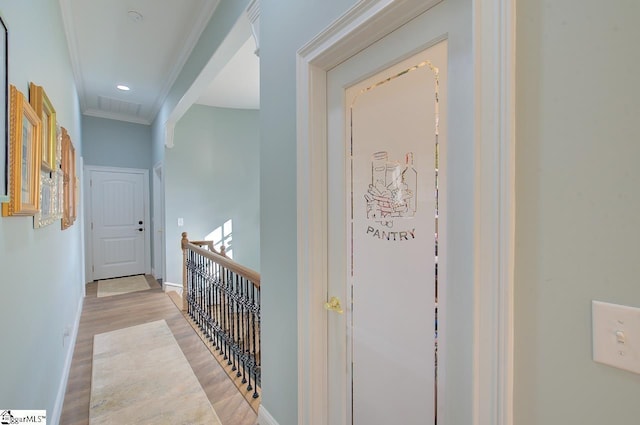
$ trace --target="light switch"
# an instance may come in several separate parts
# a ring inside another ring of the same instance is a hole
[[[597,362],[640,374],[640,309],[632,307],[613,304],[597,301],[592,301],[593,352],[593,360]]]
[[[177,222],[178,227],[182,227],[184,225],[184,221],[183,218],[179,218],[178,217]]]

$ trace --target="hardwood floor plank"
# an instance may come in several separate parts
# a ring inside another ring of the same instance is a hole
[[[255,425],[257,418],[255,413],[194,331],[174,304],[150,275],[146,277],[152,289],[126,294],[97,298],[97,282],[86,284],[86,294],[75,347],[60,421],[60,425],[88,425],[89,421],[93,348],[93,339],[94,335],[158,320],[164,319],[167,323],[216,412],[224,425]]]

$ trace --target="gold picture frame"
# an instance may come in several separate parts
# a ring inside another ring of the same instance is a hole
[[[62,230],[69,228],[74,222],[76,218],[76,164],[75,149],[67,130],[61,126],[62,136],[62,159],[63,187],[63,197]]]
[[[70,194],[69,215],[70,225],[73,225],[76,219],[77,213],[77,188],[76,161],[76,155],[75,148],[71,142],[70,146],[71,150],[70,156],[71,160],[71,164],[69,176],[70,180]]]
[[[56,112],[52,104],[42,86],[30,83],[29,90],[29,101],[41,121],[42,158],[42,168],[47,171],[54,172],[56,168]]]
[[[10,130],[9,153],[9,202],[2,204],[2,216],[33,216],[39,211],[41,148],[41,135],[40,128],[41,122],[36,113],[19,90],[11,84],[10,89],[10,115],[9,124]]]
[[[41,228],[52,224],[56,221],[62,219],[63,205],[63,173],[61,168],[62,156],[62,136],[60,126],[55,122],[51,121],[54,126],[54,154],[53,171],[49,171],[42,161],[43,166],[40,171],[40,207],[38,212],[34,217],[34,228]],[[33,89],[30,85],[30,99],[35,99]],[[44,137],[44,131],[42,137]]]

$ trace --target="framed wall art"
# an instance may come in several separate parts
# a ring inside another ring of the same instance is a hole
[[[41,135],[43,156],[40,173],[40,210],[34,217],[34,228],[39,228],[49,225],[62,218],[62,202],[63,174],[61,168],[61,128],[57,125],[55,111],[42,87],[31,83],[29,89],[30,103],[41,119],[42,129]]]
[[[69,228],[75,221],[76,175],[76,165],[75,150],[70,137],[66,129],[61,126],[62,136],[62,165],[61,165],[63,176],[63,197],[62,230]]]
[[[41,146],[40,120],[24,96],[15,86],[10,85],[9,144],[8,148],[9,158],[8,188],[9,196],[9,201],[2,204],[2,216],[16,216],[35,215],[39,210],[40,186]]]
[[[5,24],[0,16],[0,105],[0,137],[0,202],[8,202],[8,144],[9,134],[8,111],[9,102],[8,95],[9,95],[8,86],[8,32]]]
[[[70,225],[73,225],[76,219],[76,215],[77,193],[77,186],[76,163],[76,155],[75,148],[71,142],[70,144],[70,158],[71,162],[70,166],[69,175],[70,182],[69,183],[69,217]]]
[[[42,171],[41,170],[40,181],[39,211],[34,215],[34,228],[40,228],[51,224],[61,217],[57,213],[58,194],[57,175]]]
[[[56,165],[56,112],[45,91],[42,87],[30,82],[29,91],[29,101],[41,121],[42,158],[42,168],[47,171],[51,172],[55,171]]]

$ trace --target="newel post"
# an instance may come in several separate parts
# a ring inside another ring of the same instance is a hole
[[[187,235],[187,232],[182,232],[181,246],[183,254],[183,279],[182,302],[182,311],[187,311],[187,282],[188,278],[187,271],[187,245],[189,242]]]

